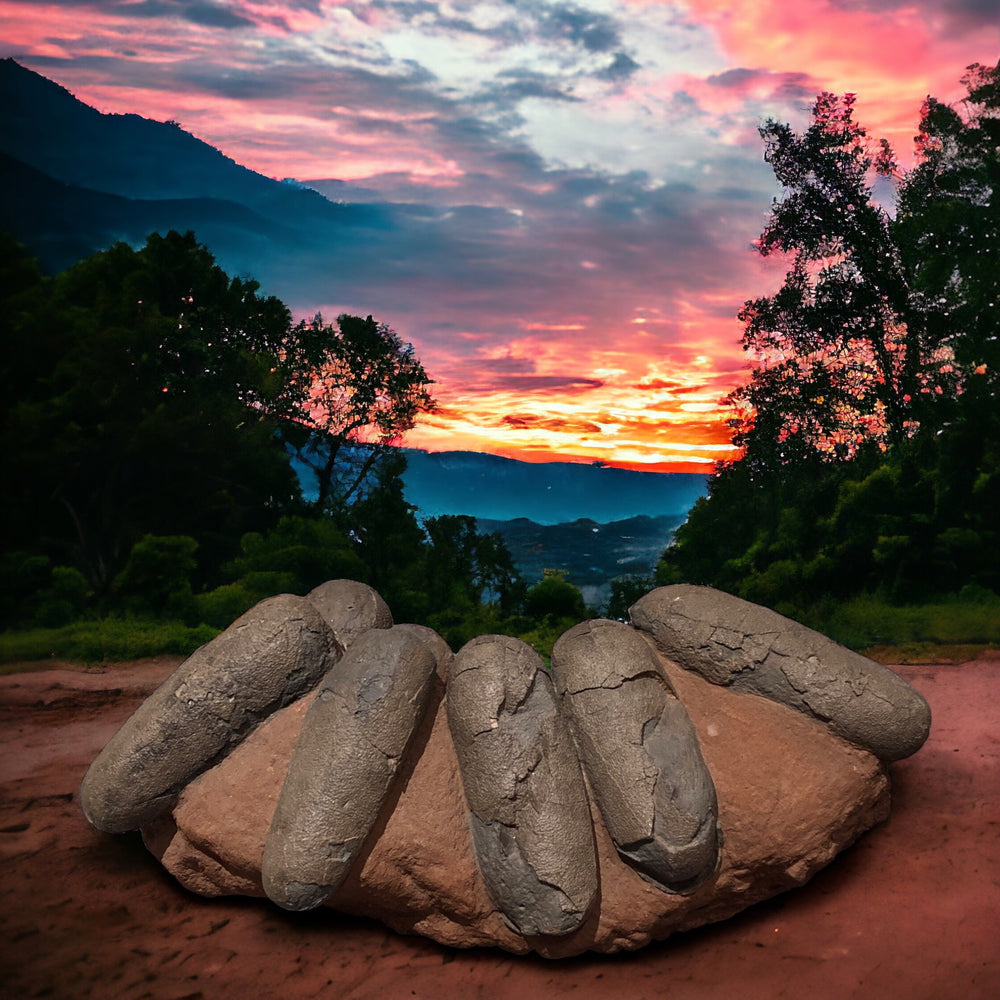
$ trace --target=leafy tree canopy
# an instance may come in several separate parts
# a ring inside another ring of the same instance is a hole
[[[433,404],[425,388],[429,382],[411,347],[373,319],[342,316],[336,329],[317,322],[293,324],[288,309],[275,297],[262,295],[255,280],[229,277],[191,233],[153,234],[138,251],[121,242],[51,278],[43,277],[12,241],[1,243],[0,288],[5,341],[10,347],[2,369],[2,416],[11,480],[22,484],[4,523],[6,549],[23,547],[26,538],[61,562],[79,565],[96,591],[106,593],[132,547],[144,535],[195,538],[202,566],[219,567],[245,533],[266,531],[284,514],[303,510],[303,502],[286,450],[286,440],[312,434],[331,442],[329,477],[334,475],[338,449],[348,440],[386,445],[412,426],[417,413]]]
[[[657,582],[705,582],[789,612],[865,592],[900,601],[968,591],[1000,592],[995,555],[1000,547],[1000,431],[996,392],[1000,369],[1000,206],[1000,62],[995,67],[971,66],[963,80],[969,94],[954,108],[929,97],[923,107],[917,140],[917,165],[901,178],[886,144],[873,145],[854,119],[854,96],[819,95],[809,127],[802,134],[771,120],[761,128],[766,156],[784,190],[757,245],[760,254],[781,256],[791,264],[781,289],[743,305],[744,347],[756,363],[748,384],[728,397],[739,408],[731,424],[742,458],[719,467],[657,568]],[[877,181],[881,174],[896,179],[896,210],[888,210]]]

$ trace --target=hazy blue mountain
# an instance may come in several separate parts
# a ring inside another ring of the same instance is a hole
[[[0,152],[10,158],[0,161],[0,227],[11,231],[51,272],[121,239],[138,246],[151,231],[192,230],[230,275],[255,277],[266,294],[278,296],[299,316],[332,306],[362,315],[370,313],[410,335],[424,321],[419,308],[433,288],[444,294],[456,282],[474,289],[492,288],[495,280],[495,244],[517,224],[504,206],[389,202],[375,192],[333,180],[306,183],[274,180],[244,167],[174,123],[155,122],[134,114],[103,114],[81,102],[61,86],[9,59],[0,61]],[[35,171],[35,183],[23,185],[24,167]]]
[[[134,114],[104,114],[84,104],[64,88],[8,59],[0,60],[0,225],[26,244],[48,270],[60,269],[118,240],[140,245],[151,231],[193,230],[229,273],[255,276],[267,292],[286,300],[328,300],[322,291],[344,271],[336,267],[336,256],[355,239],[377,242],[395,227],[380,205],[334,203],[307,186],[273,180],[242,166],[173,123],[159,123]]]
[[[0,227],[15,234],[36,255],[44,268],[54,273],[119,240],[140,245],[151,232],[196,230],[199,240],[210,247],[239,243],[246,254],[296,240],[294,229],[264,217],[243,204],[218,198],[137,199],[97,191],[60,181],[10,155],[0,152]]]
[[[533,584],[542,578],[545,570],[559,570],[571,582],[580,588],[589,607],[599,608],[606,604],[610,596],[610,580],[620,576],[651,576],[657,561],[672,537],[675,529],[685,519],[683,515],[657,517],[641,516],[605,523],[584,519],[553,525],[541,525],[524,518],[506,521],[480,519],[476,525],[481,533],[500,532],[516,565],[526,582]]]
[[[577,463],[528,463],[486,454],[460,451],[432,453],[406,448],[408,468],[404,477],[406,499],[420,510],[422,517],[443,514],[466,514],[481,519],[507,521],[522,517],[541,525],[563,524],[585,518],[601,524],[638,516],[669,517],[680,523],[696,500],[706,493],[707,476],[699,474],[670,474],[635,471]]]
[[[136,199],[173,199],[214,198],[241,203],[272,219],[292,224],[316,222],[316,212],[325,223],[375,221],[372,209],[357,205],[336,205],[309,187],[278,182],[240,165],[215,148],[185,131],[178,123],[160,123],[135,114],[104,114],[81,102],[66,89],[10,59],[0,60],[0,150],[67,184]]]

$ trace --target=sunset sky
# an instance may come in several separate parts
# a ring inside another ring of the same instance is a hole
[[[768,115],[802,126],[819,91],[856,92],[858,116],[874,135],[890,138],[903,164],[908,164],[920,106],[926,94],[957,100],[966,65],[996,62],[1000,49],[997,0],[469,0],[0,0],[0,53],[54,80],[99,110],[174,121],[244,165],[274,178],[345,182],[317,186],[330,196],[391,206],[400,255],[388,266],[383,241],[357,242],[343,268],[288,303],[298,315],[374,314],[412,342],[432,379],[440,407],[405,442],[428,450],[471,449],[531,460],[597,460],[638,468],[708,471],[729,445],[720,399],[746,377],[736,313],[745,299],[771,291],[783,277],[779,263],[759,261],[750,250],[777,190],[762,157],[757,127]]]

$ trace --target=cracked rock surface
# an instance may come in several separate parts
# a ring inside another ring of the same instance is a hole
[[[913,752],[928,724],[907,685],[889,672],[775,615],[701,588],[665,588],[642,599],[632,611],[638,628],[607,620],[583,623],[563,635],[553,651],[554,686],[538,655],[518,639],[481,635],[454,656],[439,635],[421,626],[390,626],[375,592],[349,580],[317,588],[328,603],[323,614],[308,600],[287,595],[262,603],[180,666],[110,741],[85,778],[80,800],[90,820],[106,831],[140,827],[146,845],[182,884],[196,893],[266,895],[290,910],[325,904],[454,946],[490,945],[553,957],[636,948],[675,932],[726,918],[755,902],[803,883],[866,830],[889,815],[887,768],[877,756]],[[859,701],[877,722],[881,744],[858,721]]]
[[[426,711],[436,673],[437,660],[432,649],[412,627],[403,625],[385,629],[374,628],[356,638],[340,663],[325,677],[306,715],[284,782],[264,848],[261,879],[267,896],[285,909],[304,910],[320,905],[342,884],[366,837],[375,825],[408,746]]]
[[[389,629],[394,623],[391,611],[385,601],[373,588],[353,580],[337,579],[320,584],[306,595],[306,599],[317,609],[331,627],[344,649],[348,648],[358,636],[372,629]]]
[[[521,640],[500,636],[482,636],[465,645],[453,661],[448,688],[448,718],[470,814],[469,822],[476,858],[490,896],[515,929],[524,936],[563,935],[577,929],[590,911],[597,889],[596,857],[587,797],[580,768],[549,677],[539,656]]]
[[[120,833],[135,829],[170,808],[177,793],[201,772],[219,762],[264,719],[312,689],[339,659],[342,649],[330,627],[309,600],[291,595],[281,595],[262,601],[190,657],[126,722],[91,765],[81,787],[81,805],[89,821],[104,832]]]
[[[925,700],[907,682],[888,669],[771,610],[708,587],[679,585],[659,588],[642,597],[630,610],[632,624],[651,635],[665,655],[716,684],[728,686],[733,690],[761,695],[797,710],[827,725],[833,732],[884,760],[899,760],[912,754],[924,744],[930,729],[930,710]]]
[[[652,650],[640,634],[622,623],[597,619],[572,627],[555,644],[552,655],[552,671],[595,802],[620,855],[631,861],[639,871],[668,891],[690,892],[714,872],[718,858],[717,804],[714,784],[701,753],[697,735],[685,708],[678,700]]]

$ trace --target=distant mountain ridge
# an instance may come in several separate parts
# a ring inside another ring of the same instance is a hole
[[[642,472],[588,464],[560,462],[530,463],[483,453],[459,451],[433,453],[404,448],[408,466],[404,475],[404,497],[418,509],[418,518],[461,513],[476,518],[479,532],[501,534],[520,573],[530,585],[540,580],[545,570],[558,570],[581,589],[589,608],[603,608],[610,595],[610,581],[619,576],[651,576],[657,561],[695,502],[707,492],[707,476],[698,474]]]
[[[152,231],[193,230],[230,273],[247,274],[259,279],[267,292],[286,299],[304,289],[300,265],[307,256],[314,260],[313,274],[348,231],[361,229],[369,234],[393,229],[381,205],[335,203],[306,185],[279,182],[242,166],[174,123],[161,123],[133,114],[104,114],[78,100],[65,88],[9,59],[0,63],[0,224],[36,253],[45,269],[56,272],[118,240],[140,245]]]
[[[478,520],[476,529],[482,533],[498,532],[503,538],[518,570],[529,585],[541,579],[546,569],[562,572],[567,580],[580,588],[588,607],[598,609],[606,606],[611,590],[610,582],[617,577],[628,576],[651,577],[660,556],[670,541],[683,516],[652,517],[644,515],[601,524],[588,519],[553,525],[541,525],[524,518],[507,521]]]
[[[706,493],[707,476],[701,474],[644,472],[578,463],[560,462],[530,463],[478,452],[455,451],[432,453],[414,449],[403,449],[407,459],[404,493],[407,500],[419,509],[421,516],[460,514],[502,522],[524,517],[540,525],[563,524],[583,519],[605,524],[638,516],[666,516],[681,522],[697,499]]]

